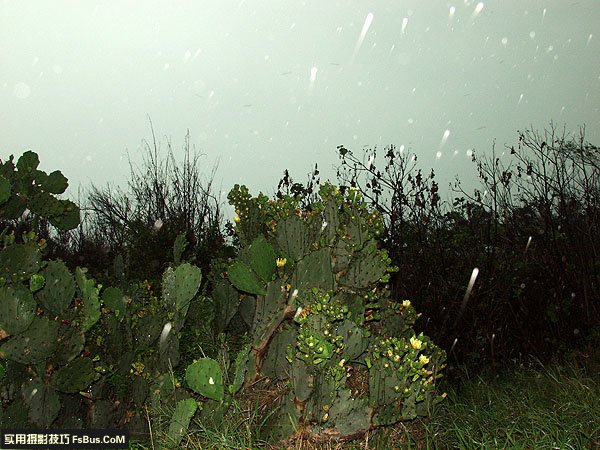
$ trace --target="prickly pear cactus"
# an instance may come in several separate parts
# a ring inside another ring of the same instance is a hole
[[[407,300],[401,304],[392,302],[386,284],[394,268],[386,252],[379,247],[377,240],[384,228],[380,214],[368,210],[358,191],[325,184],[320,191],[321,200],[312,204],[307,211],[300,210],[298,197],[285,196],[273,201],[262,194],[253,198],[244,186],[236,186],[228,196],[236,211],[235,228],[241,245],[238,257],[230,263],[225,276],[238,293],[236,297],[229,286],[227,316],[231,317],[236,306],[241,315],[250,316],[250,343],[246,388],[265,376],[289,381],[289,390],[266,421],[266,435],[276,439],[288,437],[301,427],[319,441],[355,437],[377,426],[388,425],[427,414],[431,405],[442,398],[435,389],[443,364],[445,354],[426,337],[415,332],[413,327],[417,314]],[[253,296],[255,308],[242,310],[242,299]],[[221,303],[225,303],[222,283],[214,295]]]

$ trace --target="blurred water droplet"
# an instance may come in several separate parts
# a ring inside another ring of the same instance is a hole
[[[478,2],[473,12],[472,17],[472,18],[476,18],[480,13],[482,10],[484,6],[483,2]]]

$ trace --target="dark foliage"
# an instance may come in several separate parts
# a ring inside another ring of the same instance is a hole
[[[377,166],[377,149],[370,150],[361,159],[342,146],[338,148],[341,160],[337,176],[347,185],[357,187],[386,218],[387,231],[382,241],[399,270],[390,283],[396,298],[410,298],[423,314],[421,321],[426,332],[459,362],[490,363],[515,357],[533,355],[544,360],[576,345],[590,345],[600,326],[598,244],[600,175],[598,148],[586,142],[584,129],[576,137],[551,127],[543,133],[528,130],[518,133],[518,144],[500,156],[472,156],[482,186],[471,194],[463,190],[458,179],[452,188],[460,196],[450,204],[441,201],[433,169],[427,176],[416,165],[416,156],[399,152],[392,146],[385,150],[383,168]]]

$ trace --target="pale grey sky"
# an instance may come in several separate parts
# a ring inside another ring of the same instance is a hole
[[[542,129],[552,120],[573,130],[586,123],[589,140],[600,145],[600,0],[556,1],[501,0],[493,1],[381,0],[377,1],[219,0],[175,1],[0,0],[0,156],[18,155],[28,148],[39,153],[44,169],[61,169],[71,181],[73,195],[79,185],[125,182],[128,174],[126,151],[138,162],[142,139],[150,139],[149,115],[162,142],[167,135],[180,156],[186,130],[190,130],[192,143],[206,155],[207,173],[218,159],[217,184],[226,192],[236,182],[247,184],[255,194],[259,190],[271,193],[285,168],[302,181],[316,161],[326,176],[333,176],[337,144],[359,152],[365,146],[401,145],[419,155],[423,168],[434,167],[444,183],[456,174],[471,176],[474,172],[466,151],[473,148],[480,152],[489,150],[495,138],[499,147],[515,141],[516,130],[531,126]]]

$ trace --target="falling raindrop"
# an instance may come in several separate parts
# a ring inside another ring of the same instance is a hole
[[[161,229],[164,223],[163,222],[159,217],[154,223],[154,225],[153,226],[155,231],[157,231]]]
[[[447,129],[446,129],[443,134],[443,136],[440,143],[440,148],[444,146],[445,145],[450,134],[450,131]]]
[[[526,253],[532,241],[532,236],[529,236],[525,249],[525,251]]]
[[[484,6],[483,2],[478,2],[473,12],[472,17],[472,18],[476,18],[480,13],[482,10]]]
[[[521,93],[518,101],[518,104],[520,104],[523,99],[524,95],[525,94]]]
[[[535,31],[530,31],[529,35],[531,39],[534,39],[536,35]]]
[[[167,322],[164,326],[159,339],[160,343],[164,343],[164,342],[167,338],[172,328],[172,324],[169,322]]]
[[[402,21],[402,34],[404,34],[405,33],[408,22],[408,18],[406,17],[404,17]]]
[[[587,40],[586,46],[589,45],[593,37],[593,35],[594,34],[590,33]]]
[[[370,27],[373,20],[374,16],[372,13],[368,13],[365,19],[365,21],[362,29],[358,39],[354,50],[352,59],[354,59],[359,50]]]
[[[503,37],[501,41],[502,45],[505,46],[508,44],[508,39],[507,37]]]
[[[449,9],[449,19],[451,20],[454,16],[456,9],[454,6],[451,6]]]

